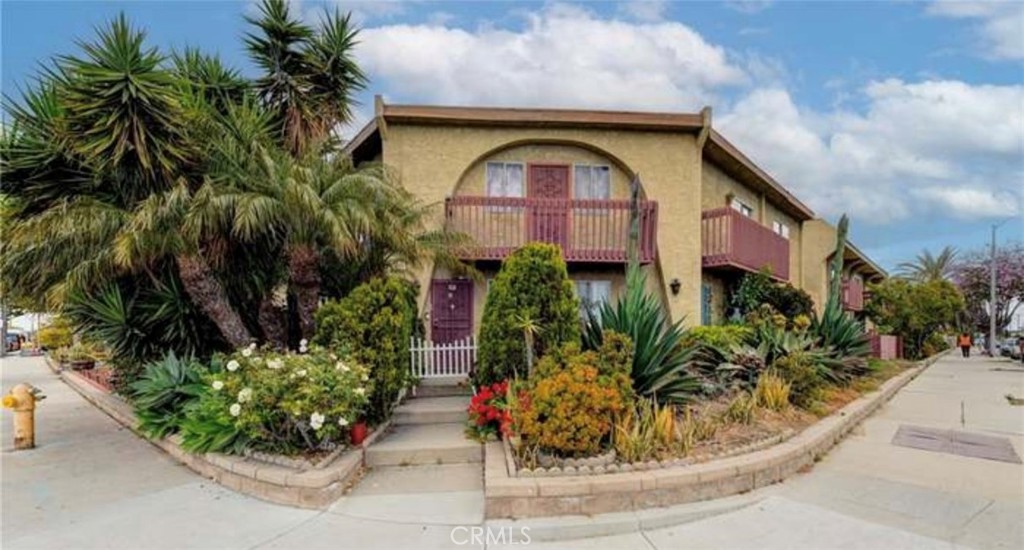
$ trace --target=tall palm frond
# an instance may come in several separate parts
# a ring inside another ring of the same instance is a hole
[[[946,246],[935,256],[930,250],[924,250],[916,256],[915,260],[898,264],[896,275],[901,278],[922,282],[927,282],[950,279],[952,276],[958,251],[953,246]]]

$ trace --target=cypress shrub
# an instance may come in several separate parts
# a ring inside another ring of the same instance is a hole
[[[527,373],[526,348],[522,321],[528,319],[540,328],[533,337],[533,356],[539,358],[548,350],[566,343],[580,343],[579,305],[559,246],[551,244],[531,243],[517,250],[505,259],[501,269],[491,284],[483,314],[475,382],[480,385],[494,383],[516,374],[525,377]]]
[[[317,344],[349,353],[358,361],[369,368],[372,389],[366,417],[372,423],[381,423],[389,417],[400,391],[412,382],[409,366],[409,343],[418,323],[416,300],[417,290],[413,283],[397,277],[377,277],[357,287],[343,299],[325,304],[318,309],[316,316],[317,331],[313,341]]]

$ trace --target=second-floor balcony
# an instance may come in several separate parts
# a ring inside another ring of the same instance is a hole
[[[775,279],[786,281],[789,277],[789,262],[790,252],[789,241],[756,221],[729,207],[703,211],[701,227],[702,249],[702,265],[706,268],[727,268],[753,272],[768,268]]]
[[[457,196],[448,198],[445,205],[446,227],[449,231],[465,233],[473,240],[460,251],[463,258],[474,260],[502,260],[514,250],[530,242],[538,241],[561,245],[566,261],[583,262],[625,262],[628,258],[630,200],[589,200],[507,197]],[[656,254],[657,202],[639,201],[639,234],[638,259],[645,263],[653,261]]]
[[[858,277],[844,279],[842,286],[842,295],[844,308],[849,311],[858,312],[864,310],[865,298],[865,290],[863,281]]]

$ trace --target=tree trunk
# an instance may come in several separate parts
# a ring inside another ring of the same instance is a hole
[[[287,300],[287,285],[282,283],[274,287],[262,300],[259,307],[258,316],[259,323],[266,341],[276,348],[284,350],[287,346],[287,336],[288,332],[287,319],[287,311],[288,307]]]
[[[315,330],[315,322],[314,315],[319,303],[320,286],[319,263],[318,253],[312,245],[297,245],[289,248],[289,283],[295,294],[299,319],[299,326],[301,338],[309,340],[313,337]]]
[[[245,325],[241,317],[229,302],[227,294],[223,286],[213,273],[209,265],[201,256],[183,254],[176,257],[180,277],[186,292],[192,300],[216,325],[227,342],[236,349],[249,345],[254,339]]]

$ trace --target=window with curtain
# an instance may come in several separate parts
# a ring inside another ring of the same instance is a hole
[[[790,229],[788,225],[780,221],[776,220],[773,223],[773,229],[775,233],[781,236],[786,239],[789,239],[790,233]]]
[[[577,296],[580,302],[580,314],[583,319],[587,318],[587,312],[594,314],[599,313],[601,306],[605,303],[609,302],[611,297],[611,280],[575,280]]]
[[[754,212],[753,208],[739,200],[740,199],[733,198],[731,202],[731,207],[735,210],[741,213],[747,217],[753,217]]]
[[[523,197],[524,168],[521,163],[499,162],[488,162],[486,166],[487,195],[494,197]]]
[[[610,198],[610,169],[608,166],[590,165],[583,165],[577,164],[574,168],[574,188],[575,186],[574,198],[584,200],[606,200]]]

